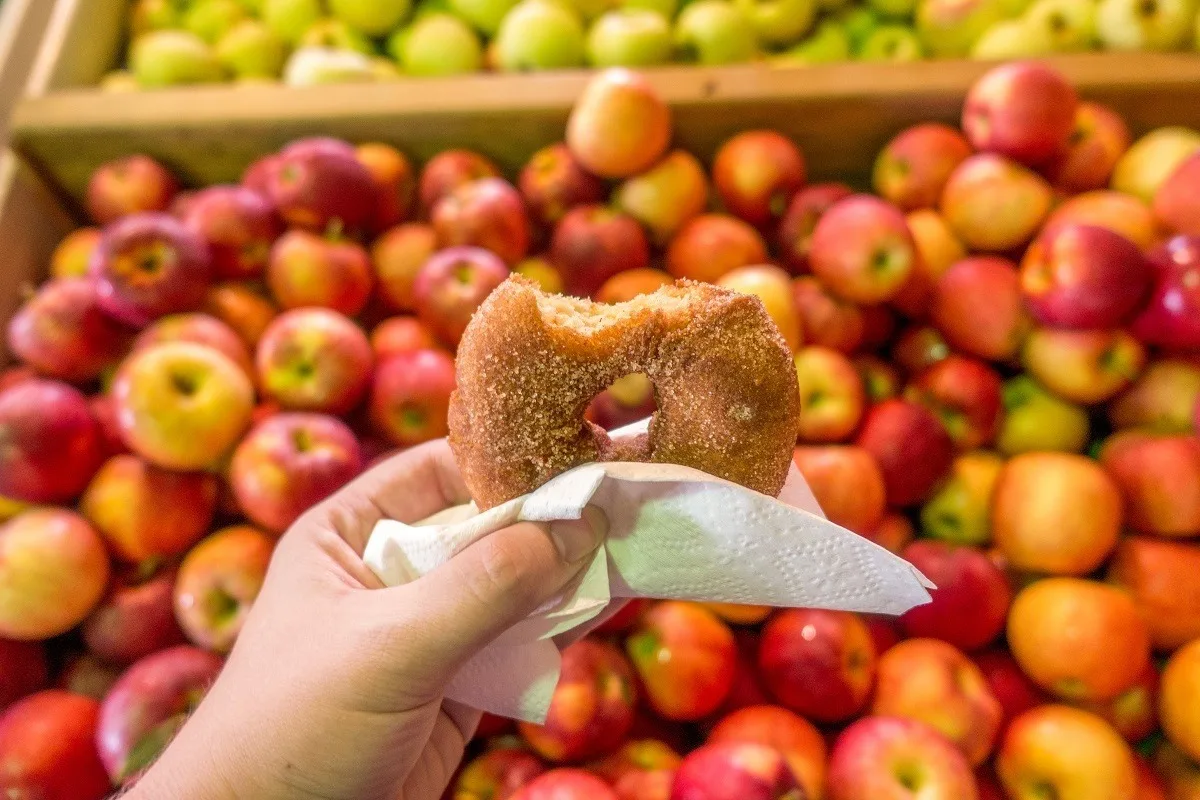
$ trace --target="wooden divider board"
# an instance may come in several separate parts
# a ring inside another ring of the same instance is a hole
[[[513,171],[537,148],[560,139],[569,110],[589,75],[584,71],[527,75],[490,75],[297,89],[270,86],[193,88],[131,94],[106,94],[93,90],[49,91],[21,102],[14,117],[14,138],[23,153],[72,196],[80,198],[91,170],[104,161],[135,151],[161,158],[194,184],[235,180],[250,161],[298,136],[320,134],[339,136],[353,141],[380,140],[395,144],[420,161],[447,147],[474,147]],[[760,65],[715,68],[675,67],[650,70],[646,73],[675,111],[676,143],[706,158],[732,133],[754,127],[772,127],[792,137],[805,150],[813,177],[865,181],[876,151],[900,128],[924,120],[956,121],[969,84],[991,65],[977,62],[925,62],[889,65],[859,63],[808,68],[776,68]],[[1083,96],[1113,104],[1138,132],[1167,123],[1200,126],[1200,56],[1189,54],[1090,54],[1050,59],[1076,83]],[[45,86],[50,89],[66,70],[49,57],[39,65]],[[85,6],[90,0],[61,0]]]

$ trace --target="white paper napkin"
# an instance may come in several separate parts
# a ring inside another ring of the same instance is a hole
[[[453,508],[413,525],[383,520],[372,532],[363,559],[385,585],[402,585],[432,570],[481,537],[519,521],[579,520],[586,505],[602,509],[609,520],[609,535],[578,582],[565,595],[515,626],[465,665],[450,682],[446,697],[504,717],[543,722],[559,675],[559,646],[582,635],[626,598],[645,597],[898,614],[930,601],[931,583],[909,563],[860,536],[826,520],[800,472],[793,466],[778,500],[693,469],[674,465],[621,462],[583,465],[554,478],[534,492],[479,514],[473,504]],[[644,422],[615,433],[616,438],[646,430]]]

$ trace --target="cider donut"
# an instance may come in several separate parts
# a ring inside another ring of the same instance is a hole
[[[530,492],[565,470],[593,461],[632,461],[669,463],[692,467],[774,497],[783,488],[797,435],[800,400],[791,352],[758,298],[686,279],[615,305],[541,292],[532,281],[514,275],[494,290],[476,312],[462,337],[457,356],[457,388],[449,402],[449,441],[469,492],[482,510]],[[591,400],[618,378],[633,372],[647,373],[654,385],[658,409],[645,436],[618,444],[583,416]]]

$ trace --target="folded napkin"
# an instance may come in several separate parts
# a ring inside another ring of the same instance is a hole
[[[793,466],[778,500],[697,470],[676,465],[616,462],[587,464],[561,474],[533,492],[481,513],[472,504],[451,508],[414,525],[382,520],[372,531],[363,560],[386,585],[400,585],[426,574],[480,538],[519,521],[578,520],[587,505],[603,510],[609,522],[608,536],[576,583],[560,597],[514,627],[473,658],[450,680],[446,697],[504,717],[543,722],[559,675],[559,646],[582,636],[629,598],[644,597],[898,614],[929,601],[932,584],[906,561],[858,535],[826,520],[804,479]],[[646,422],[615,432],[614,438],[644,432]]]

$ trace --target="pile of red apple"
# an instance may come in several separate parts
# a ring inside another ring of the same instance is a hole
[[[260,587],[276,538],[305,510],[386,454],[445,434],[455,346],[475,308],[513,270],[556,290],[614,303],[684,277],[758,295],[794,351],[804,411],[795,459],[830,519],[906,557],[937,584],[932,603],[896,619],[823,611],[640,601],[564,653],[563,676],[544,727],[489,718],[447,797],[534,800],[969,800],[973,798],[1133,800],[1200,798],[1200,444],[1194,422],[1200,385],[1200,133],[1167,127],[1136,141],[1111,109],[1079,100],[1061,76],[1038,63],[1016,63],[990,71],[967,96],[961,131],[934,123],[901,131],[878,156],[873,196],[836,183],[808,184],[802,152],[776,132],[748,131],[724,143],[708,173],[694,156],[670,146],[670,112],[640,76],[619,70],[599,74],[578,101],[562,143],[535,153],[513,184],[482,154],[447,150],[419,170],[389,145],[303,139],[251,165],[240,185],[182,191],[167,168],[141,155],[103,166],[92,178],[87,207],[97,225],[72,233],[8,327],[8,347],[21,363],[0,374],[0,710],[0,794],[90,800],[138,776],[186,717],[221,666]],[[618,427],[653,411],[653,386],[634,374],[597,397],[588,412],[600,425]]]

